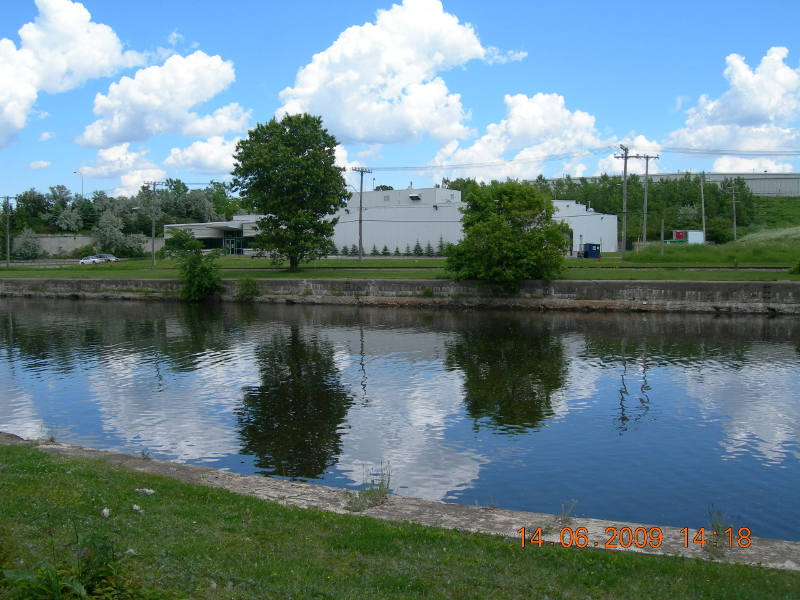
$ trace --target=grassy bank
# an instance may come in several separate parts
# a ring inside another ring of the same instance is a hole
[[[519,543],[486,536],[293,508],[89,460],[52,458],[29,445],[0,446],[0,562],[4,568],[29,569],[43,559],[67,570],[78,562],[75,547],[97,547],[98,540],[113,542],[117,553],[122,553],[115,585],[126,590],[138,589],[139,597],[243,598],[670,598],[800,598],[800,574],[789,572],[679,558],[574,549],[519,547]],[[153,495],[134,492],[138,489],[153,489]]]

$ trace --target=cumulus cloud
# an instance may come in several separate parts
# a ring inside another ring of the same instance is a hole
[[[715,100],[706,95],[701,96],[696,106],[687,111],[688,116],[684,127],[671,133],[668,144],[679,147],[763,151],[797,148],[800,136],[797,128],[791,125],[800,118],[800,69],[793,69],[784,63],[789,53],[787,48],[773,46],[755,69],[747,65],[743,56],[732,54],[726,58],[727,66],[724,73],[730,88]]]
[[[146,61],[144,55],[133,51],[123,51],[122,43],[112,29],[106,25],[92,22],[90,13],[79,3],[66,0],[35,0],[40,13],[32,23],[27,23],[19,30],[20,46],[6,38],[0,39],[0,107],[0,147],[8,145],[25,125],[40,92],[57,93],[73,89],[90,79],[112,75],[123,68],[141,65]]]
[[[360,174],[351,170],[355,167],[360,167],[364,164],[358,160],[349,161],[348,152],[342,145],[337,145],[334,150],[335,164],[345,169],[343,176],[347,184],[356,187],[358,190],[358,184],[360,181]]]
[[[440,142],[469,137],[475,133],[463,123],[470,118],[461,103],[460,94],[451,94],[438,73],[480,58],[495,62],[521,59],[524,53],[503,53],[495,48],[487,49],[482,46],[472,26],[459,23],[458,18],[445,12],[439,0],[406,0],[388,10],[378,10],[375,22],[347,28],[330,47],[314,56],[312,62],[299,70],[294,86],[280,92],[281,105],[275,116],[305,112],[322,115],[328,128],[344,143],[414,143],[427,133]]]
[[[163,180],[166,176],[166,171],[157,167],[145,168],[134,169],[120,176],[121,185],[113,191],[115,196],[134,196],[139,192],[145,181],[156,181]]]
[[[34,161],[30,163],[23,166],[29,169],[36,170],[46,169],[51,166],[51,163],[46,161]]]
[[[771,159],[765,158],[748,158],[724,156],[715,160],[711,172],[724,173],[762,172],[777,173],[789,173],[793,172],[792,164],[786,163],[779,163]]]
[[[133,152],[129,150],[130,143],[124,143],[107,149],[102,149],[97,152],[97,157],[93,166],[82,166],[80,172],[86,177],[103,179],[116,177],[137,168],[155,168],[154,164],[147,159],[146,154],[150,151]]]
[[[39,141],[45,141],[54,137],[55,135],[54,133],[50,132],[44,132],[39,136]]]
[[[138,71],[133,78],[125,77],[110,86],[108,95],[96,94],[93,112],[101,118],[88,126],[77,140],[79,144],[94,147],[104,147],[125,142],[143,141],[156,134],[175,133],[198,137],[208,137],[228,132],[246,130],[251,113],[235,102],[203,117],[189,110],[208,100],[228,87],[235,79],[232,61],[223,61],[220,56],[208,56],[200,50],[186,57],[176,55],[170,56],[162,66],[152,66]]]
[[[521,94],[505,96],[507,115],[500,123],[488,125],[485,134],[469,146],[461,148],[458,141],[452,141],[438,152],[433,163],[443,165],[503,163],[490,169],[478,166],[453,172],[455,176],[473,176],[481,179],[523,178],[531,178],[543,172],[543,162],[550,157],[561,155],[561,172],[582,176],[587,167],[580,161],[591,153],[588,149],[604,147],[614,143],[613,139],[604,140],[600,138],[595,126],[595,117],[582,111],[570,111],[565,106],[564,98],[560,95],[539,93],[532,97]],[[515,153],[510,158],[506,158],[509,153]]]
[[[150,150],[144,150],[137,152],[129,150],[129,143],[124,143],[110,148],[98,150],[94,165],[81,167],[80,172],[83,176],[88,178],[107,179],[120,177],[121,185],[114,190],[114,194],[130,196],[137,194],[142,184],[146,181],[156,181],[163,180],[166,176],[166,172],[150,161],[146,156]]]
[[[182,168],[190,172],[216,174],[230,173],[234,167],[233,155],[236,149],[236,144],[241,138],[237,137],[227,142],[223,136],[212,136],[206,141],[199,141],[195,142],[185,149],[173,148],[169,156],[164,161],[164,165],[177,168]]]

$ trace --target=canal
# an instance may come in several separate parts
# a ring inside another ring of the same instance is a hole
[[[574,503],[573,515],[640,523],[697,528],[708,525],[709,506],[728,513],[738,527],[749,527],[756,536],[800,541],[800,319],[788,317],[456,311],[293,305],[193,305],[173,303],[0,298],[0,430],[31,438],[53,435],[60,441],[230,470],[356,489],[372,474],[389,467],[393,493],[429,499],[555,514]]]

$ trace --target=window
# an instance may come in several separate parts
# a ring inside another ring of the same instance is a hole
[[[390,195],[384,195],[383,198],[384,202],[386,202],[390,201]]]

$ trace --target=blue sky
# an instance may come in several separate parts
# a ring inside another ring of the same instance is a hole
[[[228,178],[235,142],[257,123],[288,112],[318,113],[342,145],[337,152],[341,165],[374,167],[364,186],[383,183],[397,187],[433,185],[444,177],[470,176],[485,180],[620,172],[622,163],[611,156],[622,142],[638,153],[661,154],[651,167],[659,171],[797,171],[800,167],[800,35],[800,3],[785,1],[674,2],[668,5],[636,2],[482,2],[423,0],[277,3],[252,0],[140,0],[131,3],[112,0],[17,0],[4,3],[0,38],[0,196],[63,183],[76,192],[92,190],[134,194],[142,181],[177,177],[193,184]],[[726,150],[730,153],[704,156],[674,152],[674,148]],[[379,169],[425,165],[451,168],[396,171]],[[643,170],[643,161],[632,161],[631,170]]]

